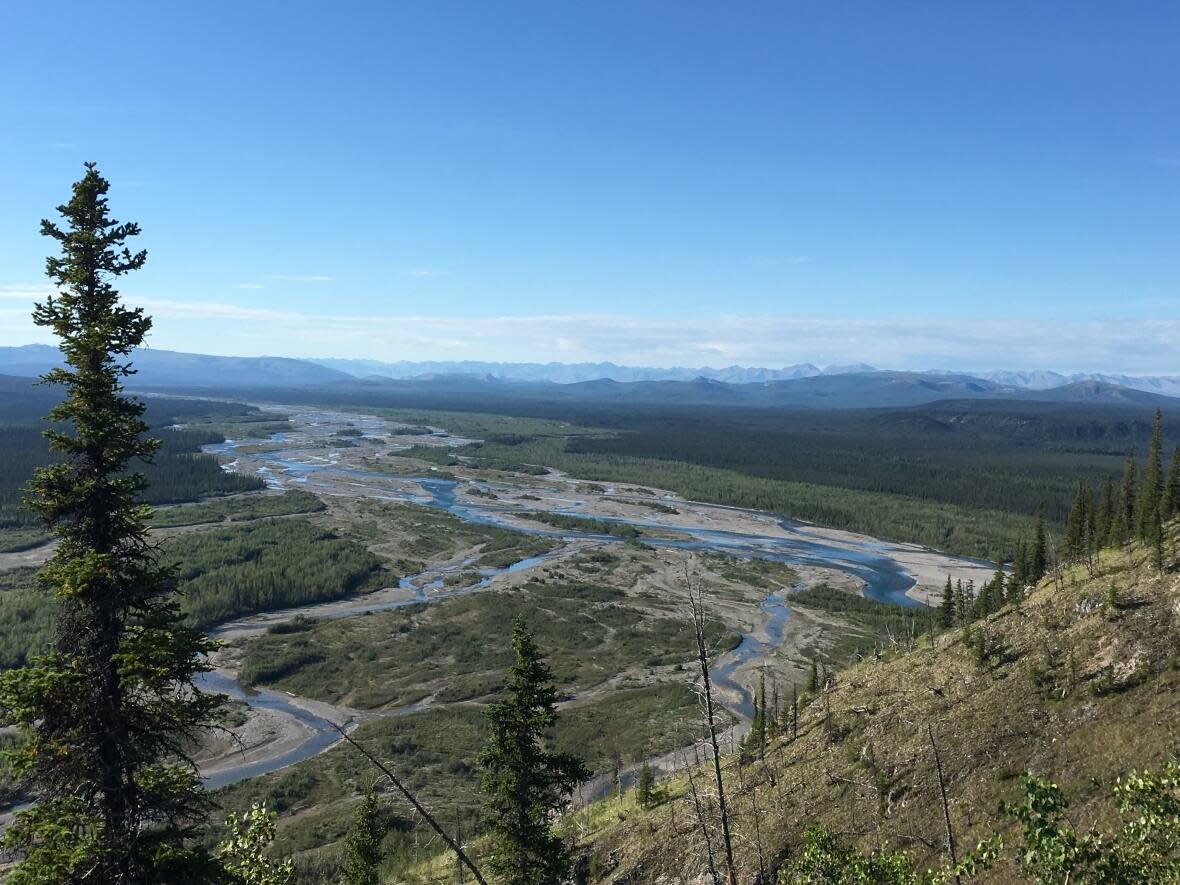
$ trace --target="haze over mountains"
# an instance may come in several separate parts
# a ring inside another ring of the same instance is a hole
[[[884,371],[868,364],[834,365],[821,368],[811,363],[801,363],[782,368],[748,367],[733,365],[718,369],[707,367],[674,367],[670,368],[623,366],[610,362],[584,363],[531,363],[464,361],[408,361],[386,362],[367,360],[317,358],[309,361],[361,378],[376,376],[399,379],[446,375],[489,376],[505,380],[568,383],[607,379],[619,382],[654,381],[690,381],[704,379],[734,384],[747,384],[835,375],[863,374]],[[1180,376],[1135,376],[1094,372],[1064,374],[1049,370],[1016,371],[998,370],[969,373],[933,369],[919,374],[958,375],[986,380],[1002,386],[1031,390],[1047,390],[1085,381],[1097,381],[1168,396],[1180,396]]]
[[[884,370],[865,365],[818,367],[808,362],[779,369],[733,366],[721,369],[630,367],[608,363],[393,362],[335,359],[306,360],[277,357],[224,357],[143,348],[133,356],[138,372],[128,384],[144,388],[253,390],[309,388],[465,391],[494,388],[511,395],[604,401],[831,408],[910,406],[942,400],[992,399],[1149,406],[1180,395],[1180,376],[1138,377],[1097,373],[1063,374],[1051,371],[925,372]],[[0,374],[32,378],[61,363],[58,350],[44,345],[0,348]]]

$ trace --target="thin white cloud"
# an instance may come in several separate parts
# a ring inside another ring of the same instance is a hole
[[[289,321],[292,315],[280,311],[216,302],[194,302],[147,298],[127,298],[128,302],[144,308],[151,316],[167,319],[192,318],[206,320],[250,320],[274,323],[283,323]]]
[[[447,276],[448,272],[428,267],[420,267],[405,271],[405,275],[418,278],[432,278],[436,277]]]
[[[47,284],[12,284],[8,285],[0,285],[0,299],[32,302],[42,300],[56,291],[53,287]]]
[[[241,282],[234,285],[234,289],[245,290],[260,290],[265,288],[264,284],[249,282]]]
[[[282,275],[268,275],[266,279],[282,282],[324,282],[331,281],[332,277],[325,275],[311,274],[313,275],[290,275],[284,274]]]
[[[807,362],[827,364],[865,362],[885,367],[923,369],[931,367],[974,369],[997,366],[1037,366],[1068,371],[1108,371],[1162,374],[1180,373],[1180,320],[1111,319],[1091,322],[1064,322],[1056,320],[957,319],[921,317],[876,319],[769,315],[728,315],[694,319],[672,319],[600,314],[505,315],[481,317],[453,317],[418,315],[315,315],[219,303],[143,300],[143,304],[156,318],[157,335],[173,342],[172,319],[206,320],[217,336],[208,342],[220,352],[234,336],[254,346],[242,351],[300,356],[337,354],[385,360],[454,358],[517,361],[611,361],[628,365],[691,366],[724,363],[770,366]]]
[[[868,363],[887,368],[976,370],[1017,367],[1138,374],[1180,374],[1180,317],[1164,311],[1159,319],[1110,318],[1102,320],[906,317],[872,318],[734,314],[695,318],[668,318],[596,313],[471,316],[364,314],[314,314],[226,302],[127,297],[129,303],[143,307],[154,318],[151,346],[166,349],[241,355],[340,356],[386,360],[608,361],[637,366],[720,366],[732,364],[777,367],[803,362],[822,364]],[[5,305],[0,326],[0,344],[17,345],[45,337],[27,318],[32,304],[53,290],[47,286],[0,286]],[[6,306],[24,300],[26,307]]]

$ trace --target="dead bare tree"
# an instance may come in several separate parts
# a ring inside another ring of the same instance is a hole
[[[758,786],[756,782],[751,784],[750,793],[751,809],[754,826],[755,844],[759,867],[759,882],[764,882],[768,880],[764,846],[762,836],[762,814],[757,799]],[[765,761],[762,766],[765,767]]]
[[[947,850],[953,877],[956,885],[961,885],[961,877],[958,871],[958,865],[954,834],[950,816],[949,807],[940,755],[931,724],[927,721],[926,728],[933,755],[943,814],[947,841]]]
[[[398,777],[385,765],[378,760],[339,725],[329,720],[325,720],[352,746],[360,752],[364,757],[387,777],[398,791],[405,797],[415,810],[455,854],[458,860],[469,869],[479,885],[488,885],[479,869],[469,857],[458,842],[450,836],[430,813],[421,805],[413,794],[406,788]]]
[[[797,684],[792,682],[792,696],[791,719],[791,741],[793,742],[797,739],[798,729],[798,699]]]
[[[713,885],[720,885],[720,876],[717,869],[712,840],[703,803],[696,785],[696,780],[694,776],[695,765],[689,763],[686,757],[685,764],[688,780],[689,792],[698,824],[705,846],[707,863]]]
[[[685,582],[695,637],[709,741],[711,746],[713,769],[728,881],[729,885],[738,885],[732,843],[730,810],[727,804],[720,755],[716,719],[716,710],[712,694],[706,633],[706,618],[703,596],[703,585],[700,579],[692,574],[690,564],[685,562]]]

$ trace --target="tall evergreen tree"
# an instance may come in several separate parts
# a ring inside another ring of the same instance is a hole
[[[1129,451],[1127,457],[1124,468],[1124,472],[1119,491],[1118,533],[1116,539],[1116,543],[1128,543],[1135,535],[1135,519],[1137,512],[1137,491],[1138,473],[1133,451]]]
[[[1005,598],[1005,575],[1003,569],[1003,560],[997,560],[995,572],[989,590],[990,603],[988,607],[990,612],[998,611],[1003,606]]]
[[[1084,482],[1079,479],[1076,484],[1075,495],[1067,520],[1064,540],[1067,556],[1072,560],[1080,559],[1084,554],[1084,546],[1087,533],[1087,519],[1086,488]]]
[[[950,628],[954,623],[955,614],[954,607],[954,594],[951,577],[949,573],[943,590],[942,597],[939,607],[940,624],[944,628]]]
[[[1030,554],[1029,572],[1028,576],[1029,582],[1035,584],[1047,573],[1049,563],[1046,534],[1044,519],[1044,509],[1043,505],[1037,510],[1033,543]]]
[[[1105,476],[1103,482],[1101,496],[1095,518],[1095,546],[1099,548],[1109,546],[1116,535],[1116,507],[1114,485],[1111,477]]]
[[[371,788],[358,804],[352,827],[347,838],[342,880],[342,885],[378,885],[380,867],[383,856],[381,845],[385,832],[381,818],[379,801]]]
[[[956,580],[955,599],[956,623],[960,625],[968,622],[971,618],[971,612],[972,602],[968,595],[961,578]]]
[[[1013,573],[1009,583],[1010,594],[1014,592],[1023,593],[1023,589],[1028,583],[1028,553],[1026,541],[1022,538],[1018,538],[1013,557]]]
[[[568,873],[570,858],[563,840],[550,826],[550,816],[559,808],[564,797],[590,775],[581,760],[571,754],[551,752],[545,744],[556,721],[556,695],[550,672],[525,624],[518,619],[513,624],[512,643],[515,658],[507,687],[508,698],[487,708],[488,737],[478,761],[483,770],[481,787],[486,795],[490,842],[489,866],[503,885],[556,885]]]
[[[1153,430],[1143,480],[1138,502],[1137,524],[1139,537],[1147,542],[1151,540],[1153,529],[1153,523],[1159,519],[1159,511],[1163,484],[1162,469],[1162,412],[1158,407],[1154,415]]]
[[[1089,568],[1093,569],[1093,556],[1097,546],[1096,510],[1093,486],[1089,480],[1085,480],[1083,486],[1083,521],[1082,556],[1086,561]]]
[[[191,848],[194,827],[204,821],[209,805],[188,752],[197,733],[214,719],[222,699],[195,690],[192,677],[204,668],[200,656],[214,647],[204,635],[185,626],[174,598],[172,573],[157,563],[145,523],[151,509],[140,503],[145,484],[134,463],[151,459],[160,441],[144,438],[143,404],[123,395],[122,380],[133,372],[127,356],[142,342],[152,323],[142,310],[123,307],[112,281],[144,265],[146,252],[132,253],[124,243],[141,232],[135,223],[119,223],[108,213],[108,182],[88,163],[68,202],[57,208],[65,223],[42,222],[41,232],[59,243],[61,255],[47,259],[46,270],[57,291],[34,309],[34,322],[55,332],[66,364],[43,377],[65,388],[65,397],[49,414],[57,427],[45,433],[60,462],[39,469],[29,487],[29,503],[60,543],[39,577],[41,588],[55,599],[58,620],[55,650],[28,667],[4,673],[0,680],[0,706],[5,724],[18,726],[28,740],[9,755],[10,764],[32,784],[38,802],[20,813],[3,838],[4,847],[22,857],[8,880],[11,884],[97,882],[111,885],[198,879],[206,858]]]
[[[1173,451],[1163,490],[1162,513],[1164,519],[1168,520],[1180,515],[1180,444]]]
[[[648,808],[655,804],[654,785],[654,779],[649,764],[644,758],[637,784],[636,795],[637,804],[642,808]]]

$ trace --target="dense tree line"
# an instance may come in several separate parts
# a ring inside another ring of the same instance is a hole
[[[264,486],[257,478],[223,472],[213,457],[199,454],[200,446],[225,440],[219,432],[203,428],[176,430],[173,425],[193,421],[251,421],[262,414],[255,406],[207,400],[150,397],[139,401],[144,407],[143,421],[162,440],[150,463],[135,459],[130,468],[145,475],[144,500],[153,505],[194,501],[202,497],[260,489]],[[0,551],[18,549],[45,541],[35,514],[23,505],[23,488],[36,469],[51,462],[54,458],[43,435],[46,424],[44,417],[61,399],[59,390],[52,386],[36,385],[28,379],[0,375],[0,462],[6,466],[0,472]]]
[[[518,515],[522,518],[547,524],[559,528],[632,539],[638,538],[641,532],[632,525],[606,520],[551,512],[520,513]]]
[[[195,430],[159,430],[161,443],[150,462],[138,461],[131,468],[144,475],[147,484],[142,493],[143,499],[151,505],[194,501],[202,497],[262,489],[264,484],[256,478],[223,471],[214,457],[198,454],[199,446],[223,440],[219,434]],[[0,530],[28,528],[38,525],[36,514],[24,506],[24,488],[33,471],[51,462],[52,458],[40,427],[0,426],[0,461],[6,466],[0,473]]]
[[[1157,409],[1145,463],[1139,467],[1133,450],[1127,453],[1122,474],[1117,483],[1114,477],[1104,477],[1097,495],[1091,482],[1078,480],[1059,553],[1066,562],[1084,562],[1093,576],[1104,549],[1124,545],[1134,540],[1144,543],[1156,568],[1162,568],[1165,556],[1165,524],[1180,513],[1180,445],[1174,448],[1165,469],[1161,411]]]
[[[643,426],[612,437],[579,437],[569,441],[570,452],[679,461],[733,471],[754,477],[893,494],[974,508],[1020,513],[1031,512],[1041,500],[1064,501],[1075,479],[1095,477],[1111,467],[1115,456],[1105,451],[1082,451],[1014,444],[987,434],[976,437],[949,428],[941,433],[896,419],[841,424],[793,416],[775,425],[695,421]],[[1053,521],[1064,520],[1065,513],[1053,511],[1046,515]]]
[[[163,561],[174,569],[185,613],[195,625],[211,625],[240,615],[341,598],[386,585],[391,579],[380,560],[362,546],[300,519],[273,519],[178,536],[165,546]]]
[[[232,521],[246,521],[268,517],[318,512],[325,510],[327,506],[315,495],[301,490],[291,489],[280,494],[248,495],[214,499],[186,505],[156,510],[148,522],[152,527],[173,527]]]

